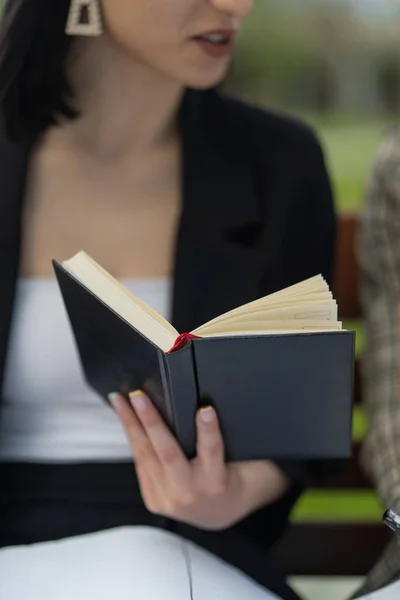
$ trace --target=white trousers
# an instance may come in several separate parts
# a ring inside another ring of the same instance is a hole
[[[397,582],[392,584],[382,589],[367,595],[359,598],[358,600],[400,600],[400,581]]]
[[[278,600],[277,596],[263,588],[239,571],[194,544],[166,531],[145,527],[123,527],[117,529],[51,542],[0,549],[0,600]]]

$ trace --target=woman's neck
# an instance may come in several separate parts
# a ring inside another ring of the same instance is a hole
[[[146,65],[135,61],[114,44],[107,36],[97,38],[77,41],[72,51],[69,69],[69,76],[73,93],[73,103],[80,115],[77,119],[64,122],[63,127],[57,130],[67,143],[102,160],[117,161],[138,153],[142,154],[169,143],[177,134],[178,111],[184,90],[183,86]]]

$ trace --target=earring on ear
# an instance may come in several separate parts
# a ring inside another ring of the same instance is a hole
[[[99,36],[102,32],[102,23],[100,11],[99,0],[71,0],[70,8],[65,31],[67,35],[76,36]]]

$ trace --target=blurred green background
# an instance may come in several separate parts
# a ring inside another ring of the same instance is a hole
[[[400,108],[400,4],[389,0],[284,0],[255,0],[255,11],[248,20],[241,36],[237,55],[225,87],[230,92],[259,105],[299,116],[309,122],[317,131],[324,146],[334,186],[337,204],[340,210],[357,210],[361,204],[367,174],[382,134],[396,121]]]
[[[241,36],[238,52],[225,85],[227,91],[263,107],[297,116],[310,123],[317,132],[323,145],[339,211],[361,211],[366,181],[380,140],[387,130],[398,120],[400,108],[400,3],[387,0],[256,0],[254,13],[249,19]],[[381,519],[382,509],[375,493],[362,491],[331,492],[310,491],[301,499],[294,512],[294,520],[376,521]],[[363,409],[357,408],[354,420],[354,437],[359,440],[365,436],[367,425]],[[361,352],[364,344],[362,322],[346,324],[357,331],[357,352]]]

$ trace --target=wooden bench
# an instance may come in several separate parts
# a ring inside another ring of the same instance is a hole
[[[365,575],[372,567],[382,552],[391,535],[380,522],[346,522],[329,519],[317,522],[310,519],[310,522],[294,522],[285,536],[275,549],[274,557],[287,573],[294,575],[331,575],[354,576]],[[358,289],[359,281],[355,249],[358,221],[357,215],[346,214],[339,219],[336,267],[333,292],[338,302],[340,317],[343,321],[361,319],[361,308]],[[355,441],[353,456],[349,461],[345,473],[326,482],[323,487],[327,493],[348,490],[364,491],[371,494],[372,487],[359,466],[360,443]],[[359,374],[359,366],[357,361],[355,377],[355,402],[362,407],[362,398]]]

